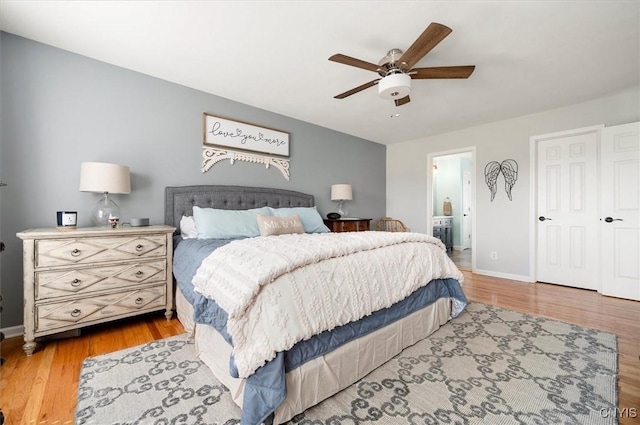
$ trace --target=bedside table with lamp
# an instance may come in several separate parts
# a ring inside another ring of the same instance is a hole
[[[370,230],[370,223],[371,219],[365,218],[356,218],[348,217],[348,210],[344,202],[347,201],[353,200],[353,192],[351,184],[335,184],[331,186],[331,201],[338,201],[336,212],[339,216],[338,218],[333,218],[334,212],[327,215],[331,218],[324,219],[324,224],[333,232],[342,232],[365,231]]]
[[[81,168],[80,191],[105,193],[94,209],[92,219],[96,227],[76,228],[76,215],[70,216],[69,221],[63,219],[58,228],[27,229],[16,234],[23,242],[24,326],[24,351],[29,356],[35,351],[37,338],[78,329],[88,326],[163,309],[167,320],[171,319],[173,312],[173,287],[172,264],[174,227],[162,225],[135,227],[119,227],[120,209],[109,197],[109,193],[130,193],[129,167],[114,164],[98,163],[82,163]]]

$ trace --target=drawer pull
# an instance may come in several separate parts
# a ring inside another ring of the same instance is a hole
[[[137,250],[135,251],[141,251],[143,250],[143,246],[142,244],[138,244],[135,249]]]
[[[143,298],[142,297],[138,297],[135,301],[135,303],[139,305],[142,304],[143,300]]]
[[[135,274],[136,277],[141,277],[145,274],[141,271],[137,271]]]
[[[82,281],[76,278],[71,282],[71,286],[76,287],[78,287],[80,284],[81,282]]]
[[[77,317],[81,314],[81,310],[77,309],[75,309],[71,312],[71,316],[75,318],[76,317]]]
[[[76,248],[71,251],[71,256],[76,257],[78,257],[79,256],[81,251],[78,249]]]

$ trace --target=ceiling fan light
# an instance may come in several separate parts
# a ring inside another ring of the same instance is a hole
[[[394,74],[391,74],[381,79],[378,83],[378,89],[380,97],[391,100],[404,98],[410,94],[411,90],[411,77],[407,74],[398,73]]]

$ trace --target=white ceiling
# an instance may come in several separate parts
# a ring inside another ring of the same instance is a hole
[[[391,144],[581,102],[640,85],[640,1],[204,1],[20,1],[0,0],[0,28],[4,31],[236,101],[380,143]],[[373,72],[328,61],[337,52],[376,64],[392,47],[406,50],[432,21],[449,26],[454,31],[415,66],[477,65],[474,74],[467,80],[414,80],[410,103],[400,107],[378,97],[376,86],[339,101],[333,96],[377,78]]]

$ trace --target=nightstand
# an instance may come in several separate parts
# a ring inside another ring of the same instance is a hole
[[[370,231],[370,223],[371,219],[365,218],[342,218],[337,220],[324,219],[324,224],[333,232],[343,232],[366,231]]]
[[[24,327],[24,352],[30,356],[36,348],[36,338],[77,329],[87,326],[164,309],[167,320],[171,319],[173,306],[172,262],[174,226],[157,226],[110,228],[79,228],[72,230],[44,229],[30,229],[16,234],[23,241]]]

